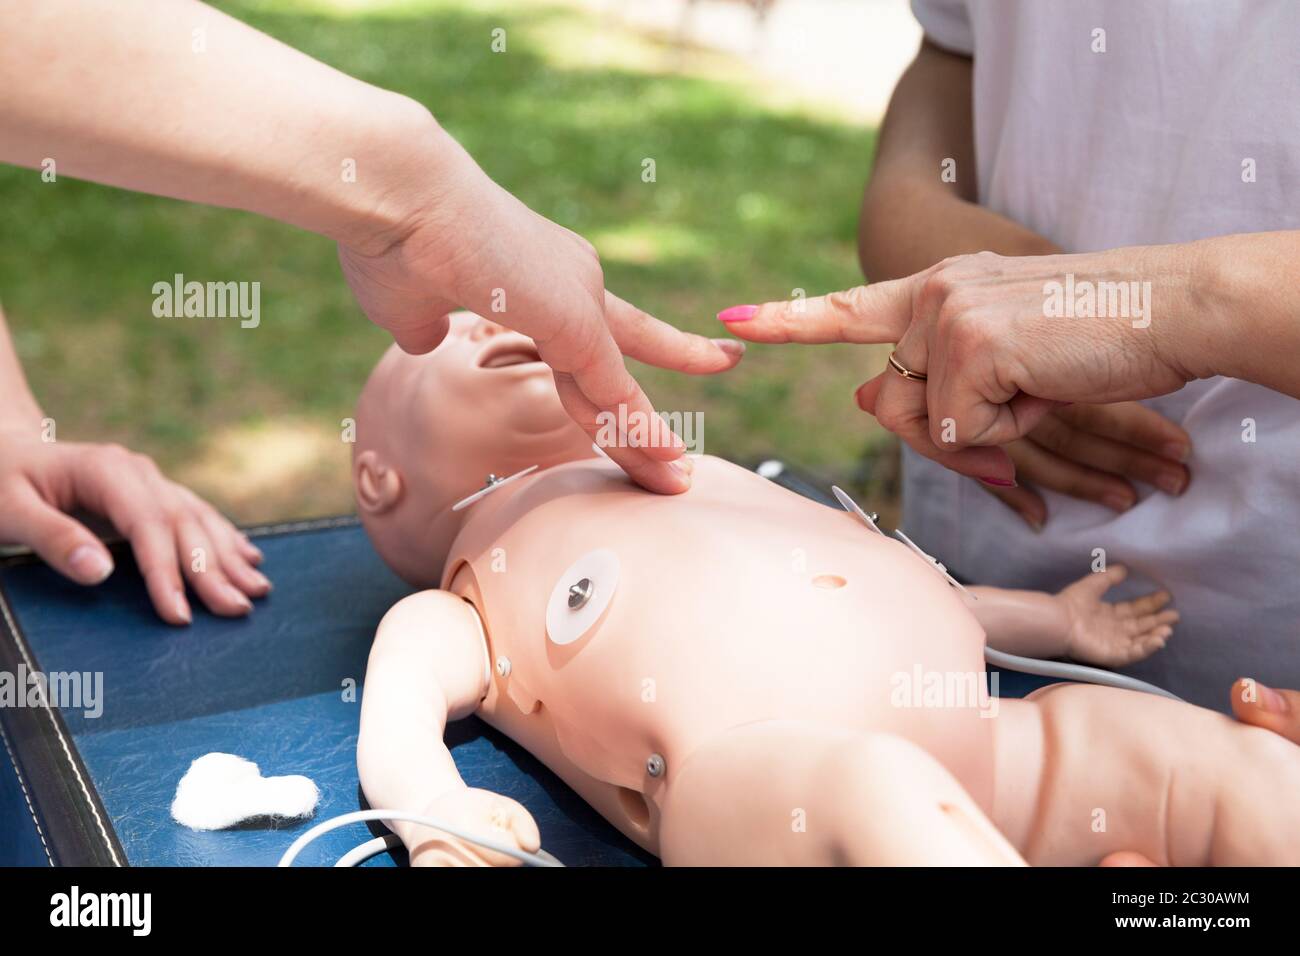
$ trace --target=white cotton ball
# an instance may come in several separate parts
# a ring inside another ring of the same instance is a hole
[[[263,777],[257,764],[239,756],[223,753],[209,753],[193,761],[179,783],[171,809],[173,819],[194,830],[224,829],[246,820],[260,817],[303,818],[313,814],[319,799],[319,790],[313,781],[302,775]]]

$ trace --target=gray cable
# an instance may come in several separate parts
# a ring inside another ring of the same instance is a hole
[[[400,839],[394,834],[390,834],[374,838],[359,845],[346,853],[333,865],[337,868],[347,868],[357,866],[374,856],[378,854],[395,848],[401,845]]]
[[[1107,670],[1066,662],[1040,660],[1002,652],[986,646],[984,654],[986,662],[994,666],[1040,676],[1052,677],[1148,693],[1178,701],[1183,700],[1165,689],[1143,681]]]

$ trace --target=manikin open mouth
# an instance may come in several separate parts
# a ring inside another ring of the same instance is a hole
[[[478,365],[482,368],[495,369],[540,362],[540,356],[536,347],[532,342],[522,338],[513,338],[491,344],[480,354]]]

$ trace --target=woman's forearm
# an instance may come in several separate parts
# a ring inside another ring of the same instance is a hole
[[[865,274],[874,282],[915,274],[948,257],[987,250],[1006,256],[1037,256],[1061,252],[1051,240],[978,205],[971,123],[971,59],[925,44],[899,82],[880,132],[874,169],[864,195],[859,232],[859,254]],[[1153,319],[1162,350],[1195,379],[1219,374],[1242,378],[1300,398],[1300,287],[1285,278],[1295,274],[1300,255],[1300,231],[1236,235],[1133,251],[1133,278],[1141,280],[1143,271],[1153,282]],[[951,159],[952,181],[945,181],[940,172]],[[1161,314],[1162,300],[1179,314]],[[1176,289],[1160,289],[1168,281],[1187,287]]]
[[[971,111],[971,59],[924,44],[897,85],[880,132],[873,171],[864,195],[859,226],[859,256],[865,275],[874,282],[916,273],[949,256],[988,250],[1004,255],[1043,255],[1061,251],[1050,240],[977,204],[977,187]]]
[[[44,0],[40,3],[0,5],[0,160],[37,169],[53,159],[56,173],[161,195],[252,211],[323,234],[363,250],[381,250],[402,230],[411,210],[408,195],[436,188],[440,163],[462,163],[464,154],[423,108],[409,99],[355,80],[195,0]]]
[[[919,272],[949,257],[987,251],[1007,256],[1033,256],[1057,254],[1061,251],[1053,242],[1001,215],[928,184],[911,180],[882,185],[879,192],[868,194],[863,203],[859,255],[864,274],[871,281],[899,278]]]
[[[1204,304],[1185,324],[1187,329],[1167,338],[1178,346],[1185,368],[1197,378],[1218,374],[1244,379],[1300,399],[1300,287],[1295,280],[1300,260],[1300,230],[1223,236],[1188,244],[1186,248],[1198,300]],[[1152,304],[1152,326],[1161,319],[1158,298]]]
[[[36,424],[42,416],[40,407],[29,387],[14,346],[2,307],[0,310],[0,396],[4,397],[0,405],[0,428],[18,424]]]

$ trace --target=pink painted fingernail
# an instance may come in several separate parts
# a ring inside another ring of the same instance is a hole
[[[987,485],[998,487],[1018,487],[1017,483],[1013,480],[1004,479],[990,476],[991,477],[979,477],[978,480]]]
[[[82,544],[73,550],[67,559],[69,568],[76,579],[83,584],[99,584],[112,573],[113,564],[110,558],[101,550],[90,544]]]
[[[717,316],[718,320],[727,323],[751,320],[758,310],[758,306],[754,305],[737,305],[728,308],[718,313]]]

